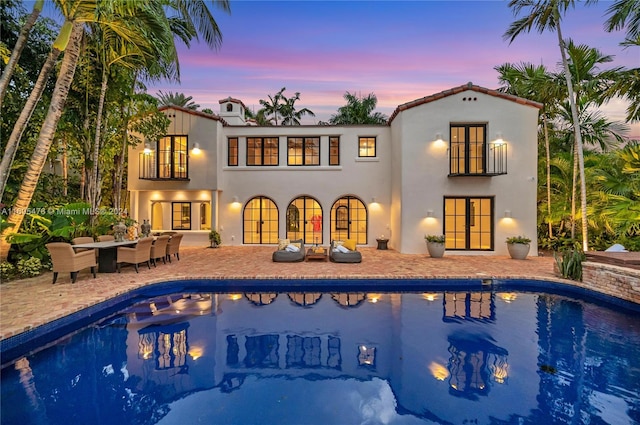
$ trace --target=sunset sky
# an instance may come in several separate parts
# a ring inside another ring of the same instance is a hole
[[[155,94],[160,90],[186,93],[203,108],[219,111],[219,100],[229,96],[242,100],[247,107],[257,110],[260,106],[258,101],[286,86],[285,96],[301,93],[297,108],[308,107],[317,117],[305,119],[306,124],[328,119],[344,102],[343,96],[346,91],[361,94],[375,93],[378,99],[378,111],[390,115],[397,105],[469,82],[488,88],[498,88],[497,72],[493,68],[506,62],[544,64],[549,70],[557,70],[560,57],[556,33],[523,33],[511,45],[501,37],[515,17],[505,1],[452,1],[231,1],[231,15],[212,8],[223,35],[223,43],[218,51],[210,50],[205,44],[193,43],[190,49],[180,46],[181,83],[158,83],[148,86],[148,93]],[[618,45],[624,38],[624,32],[606,33],[603,28],[607,9],[613,2],[600,0],[596,5],[584,6],[582,0],[563,20],[563,35],[578,44],[585,44],[615,58],[606,67],[638,67],[640,63],[640,48],[623,49]],[[626,103],[613,102],[602,109],[613,119],[623,120]],[[635,124],[629,135],[640,139],[640,124]]]

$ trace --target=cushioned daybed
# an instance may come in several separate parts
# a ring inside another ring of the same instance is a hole
[[[336,241],[332,241],[331,246],[329,252],[329,257],[330,261],[338,263],[360,263],[362,260],[362,256],[360,252],[355,249],[355,242],[353,247],[354,249],[347,252],[341,252],[337,250],[337,245],[343,245],[345,244]]]
[[[303,239],[287,241],[287,243],[283,242],[287,240],[280,241],[278,249],[272,255],[272,262],[300,262],[304,261],[305,257],[305,249]],[[298,246],[299,243],[299,250],[296,252],[287,251],[286,247],[290,245]]]

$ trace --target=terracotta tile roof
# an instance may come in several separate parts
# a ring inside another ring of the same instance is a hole
[[[203,117],[209,119],[220,121],[224,126],[229,125],[224,119],[219,116],[215,114],[211,114],[200,111],[193,110],[179,106],[173,105],[163,106],[157,109],[162,112],[167,110],[172,109],[193,115]]]
[[[470,82],[469,83],[459,86],[437,93],[421,98],[402,104],[397,107],[389,118],[388,123],[390,124],[397,115],[402,111],[424,104],[469,90],[501,98],[525,105],[535,107],[540,109],[543,105],[540,103],[536,102],[509,94],[475,85]]]
[[[235,98],[229,97],[219,100],[219,104],[225,103],[226,102],[230,102],[238,104],[240,104],[245,110],[248,109],[241,100]]]

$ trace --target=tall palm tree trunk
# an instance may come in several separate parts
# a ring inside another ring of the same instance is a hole
[[[542,117],[543,121],[543,127],[545,142],[546,166],[546,186],[547,196],[548,230],[548,234],[549,238],[553,238],[553,232],[551,214],[551,169],[550,148],[548,130],[546,115],[544,113]]]
[[[580,123],[576,103],[566,51],[565,44],[563,39],[561,30],[559,12],[556,7],[555,12],[556,16],[558,41],[561,52],[562,61],[564,69],[564,73],[567,85],[575,136],[576,152],[578,159],[578,163],[580,175],[581,206],[582,220],[582,239],[583,251],[588,251],[588,232],[587,211],[586,182],[584,166],[583,145],[581,136]]]
[[[115,183],[113,189],[113,207],[117,209],[123,209],[122,200],[122,190],[124,170],[124,166],[126,159],[128,150],[127,125],[124,125],[122,131],[122,146],[120,155],[117,163]],[[120,105],[121,118],[125,116],[124,105]]]
[[[63,111],[64,106],[74,75],[79,56],[80,44],[83,34],[83,24],[79,22],[72,22],[71,33],[55,86],[52,98],[47,115],[42,125],[39,136],[16,200],[6,221],[14,226],[8,226],[2,233],[0,240],[0,260],[6,260],[11,245],[6,238],[19,230],[36,188],[41,173],[43,169],[55,134],[56,128]]]
[[[31,30],[40,14],[43,8],[44,0],[37,0],[34,5],[33,9],[22,28],[13,50],[10,58],[0,78],[0,108],[2,107],[3,101],[7,91],[10,80],[26,43]]]
[[[37,80],[14,126],[6,146],[4,155],[0,163],[0,202],[2,200],[10,172],[21,138],[32,115],[45,89],[48,78],[61,52],[58,48],[52,48],[41,70]]]
[[[108,83],[108,76],[107,65],[104,63],[103,68],[101,88],[96,121],[96,126],[92,159],[92,167],[93,167],[89,176],[89,184],[88,197],[92,209],[91,218],[91,223],[94,224],[97,216],[97,212],[101,202],[101,186],[100,181],[101,179],[99,167],[99,156],[101,141],[101,134],[102,118]]]

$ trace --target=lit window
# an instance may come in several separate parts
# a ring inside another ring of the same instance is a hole
[[[359,137],[359,152],[358,157],[376,157],[376,137]]]
[[[329,165],[340,165],[340,137],[329,137]]]

